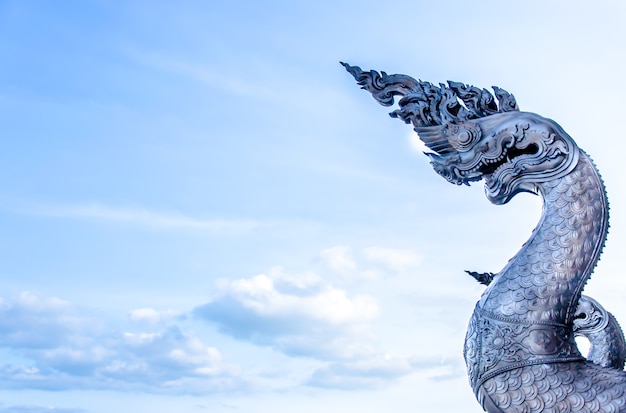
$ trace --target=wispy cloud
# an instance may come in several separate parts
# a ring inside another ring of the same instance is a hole
[[[307,382],[308,386],[348,390],[375,389],[388,386],[398,379],[402,377],[419,371],[426,374],[433,369],[449,368],[450,363],[435,357],[426,358],[410,357],[393,357],[389,355],[380,355],[352,361],[331,363],[315,370]]]
[[[194,230],[224,232],[246,232],[262,226],[270,226],[275,224],[248,219],[236,220],[218,219],[206,219],[194,217],[178,213],[157,212],[141,208],[123,207],[116,207],[94,203],[81,205],[49,205],[30,209],[33,214],[52,217],[75,219],[89,219],[125,223],[136,225],[153,229],[166,230]]]
[[[156,325],[164,323],[178,317],[183,317],[179,311],[171,309],[163,310],[158,310],[148,307],[132,309],[127,316],[129,320],[135,323],[151,325]]]
[[[363,251],[366,258],[367,259],[373,262],[379,263],[384,265],[395,272],[401,272],[412,267],[419,265],[423,258],[413,251],[379,247],[369,247]]]
[[[283,106],[291,105],[309,113],[324,111],[330,113],[329,108],[338,110],[345,98],[340,91],[335,90],[326,83],[317,82],[315,77],[309,77],[306,82],[301,81],[302,72],[290,73],[286,67],[277,73],[266,60],[260,58],[255,66],[234,63],[227,68],[215,65],[213,61],[201,60],[173,55],[157,54],[149,51],[136,49],[126,49],[127,56],[137,63],[158,71],[188,79],[204,87],[221,91],[247,100]],[[308,96],[302,100],[301,96]]]
[[[320,253],[321,258],[325,261],[332,270],[342,275],[347,275],[356,271],[357,265],[348,246],[340,245],[322,250]]]
[[[376,246],[369,247],[364,249],[357,255],[353,254],[352,250],[349,246],[341,245],[337,245],[320,251],[320,259],[336,274],[347,280],[357,281],[372,280],[382,275],[383,272],[392,273],[398,273],[417,266],[421,263],[422,257],[414,251]],[[377,264],[375,269],[365,267],[369,263]]]
[[[127,55],[136,62],[167,73],[171,73],[191,79],[200,84],[208,87],[220,89],[232,94],[238,95],[247,98],[261,99],[266,100],[270,99],[278,101],[283,97],[277,93],[276,89],[254,82],[236,74],[232,71],[219,70],[215,65],[194,62],[176,57],[165,57],[161,54],[153,54],[148,52],[135,49],[127,49]]]
[[[376,278],[380,275],[376,270],[363,268],[358,264],[350,246],[338,245],[322,250],[319,255],[322,262],[324,262],[329,269],[344,280],[353,282],[357,281],[372,280]]]
[[[0,408],[0,413],[86,413],[87,411],[83,409],[68,408],[50,407],[45,407],[30,405],[16,405],[14,406],[4,407]]]

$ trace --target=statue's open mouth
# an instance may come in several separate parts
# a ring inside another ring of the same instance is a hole
[[[537,144],[532,143],[524,148],[519,148],[515,147],[508,149],[504,148],[502,153],[498,158],[489,160],[483,160],[477,168],[483,175],[489,176],[493,175],[501,168],[508,164],[513,164],[515,159],[525,155],[536,155],[540,149]]]
[[[427,153],[431,159],[431,163],[436,171],[442,176],[450,182],[459,185],[463,184],[467,185],[471,182],[485,179],[488,186],[493,186],[496,179],[507,170],[512,172],[516,169],[523,168],[520,163],[529,164],[533,163],[531,159],[536,158],[540,150],[539,146],[535,143],[531,143],[521,149],[515,146],[509,147],[505,145],[499,150],[500,154],[496,157],[479,157],[475,156],[471,164],[464,167],[454,163],[458,159],[458,155],[451,154],[442,156],[437,153]]]

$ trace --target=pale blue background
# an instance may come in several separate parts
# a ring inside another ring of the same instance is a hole
[[[514,93],[521,108],[556,119],[596,161],[605,179],[612,204],[613,226],[603,259],[587,290],[623,321],[626,317],[624,265],[626,203],[623,126],[625,85],[626,5],[621,1],[490,1],[334,2],[267,1],[22,1],[0,0],[0,413],[190,412],[481,412],[468,385],[461,353],[467,319],[482,290],[462,270],[498,271],[519,248],[540,216],[539,200],[526,195],[501,208],[488,204],[479,183],[470,188],[450,186],[431,170],[409,127],[393,119],[339,66],[339,60],[391,73],[404,73],[436,83],[450,79],[483,87],[497,85]]]

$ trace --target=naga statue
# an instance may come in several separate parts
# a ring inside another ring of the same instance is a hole
[[[464,353],[470,384],[479,403],[488,413],[626,412],[626,373],[623,369],[626,354],[623,334],[615,318],[594,300],[582,295],[583,287],[591,275],[602,251],[608,232],[608,203],[603,182],[592,160],[556,122],[533,113],[519,111],[514,95],[494,86],[495,97],[489,90],[451,81],[437,86],[405,75],[368,71],[342,63],[358,84],[384,106],[392,106],[396,97],[398,108],[389,114],[411,124],[430,152],[426,153],[434,170],[449,182],[458,185],[484,180],[486,196],[494,204],[505,204],[521,191],[543,197],[543,213],[530,238],[499,273],[469,273],[486,287],[472,314],[465,340]],[[575,341],[576,335],[586,336],[592,345],[586,359],[580,352]]]

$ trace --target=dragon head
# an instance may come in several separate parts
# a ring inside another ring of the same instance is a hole
[[[374,71],[364,72],[360,68],[342,63],[364,89],[369,91],[379,103],[388,106],[393,105],[395,96],[400,96],[398,109],[389,114],[412,124],[419,137],[432,152],[426,153],[435,171],[450,182],[459,185],[484,179],[487,198],[494,204],[506,203],[519,192],[538,192],[540,183],[563,176],[571,171],[577,163],[579,154],[575,143],[559,125],[553,121],[532,113],[519,112],[514,96],[503,90],[493,86],[498,102],[489,91],[451,81],[437,86],[427,82],[418,81],[406,75],[390,75]]]
[[[601,331],[609,324],[609,313],[594,299],[588,296],[582,295],[578,303],[573,322],[573,328],[575,336],[590,335]]]

